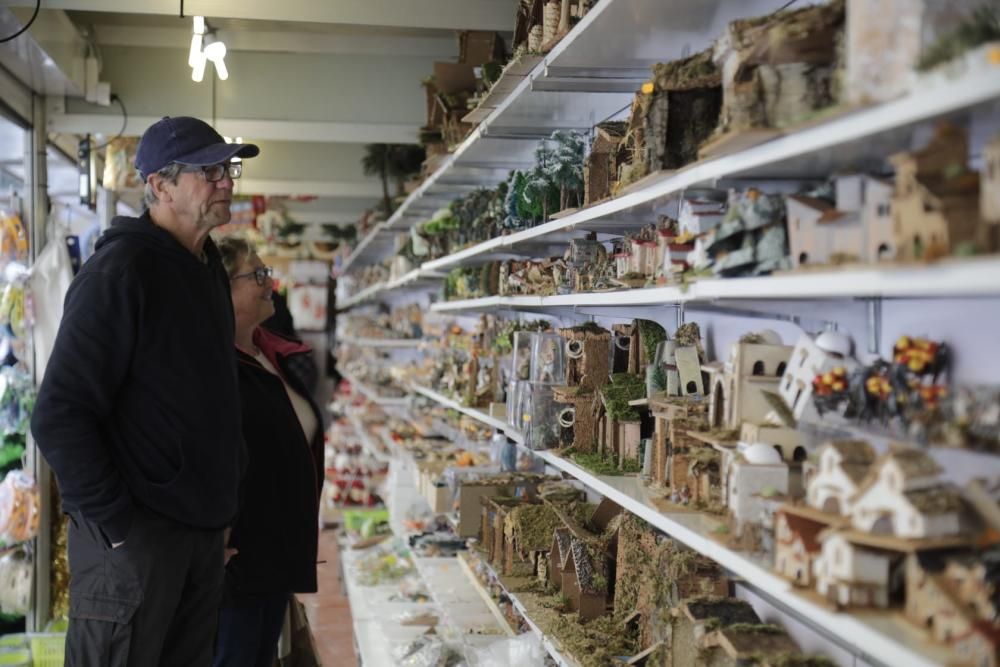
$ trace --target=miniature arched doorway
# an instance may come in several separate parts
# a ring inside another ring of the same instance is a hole
[[[800,446],[796,446],[793,451],[793,455],[792,460],[795,462],[801,462],[805,461],[808,455],[804,447]]]
[[[714,410],[713,426],[717,428],[722,426],[724,418],[724,409],[725,403],[724,399],[723,382],[717,382],[713,394],[713,412]]]
[[[885,514],[876,520],[872,527],[870,533],[878,535],[895,535],[893,517],[889,514]]]
[[[886,243],[881,243],[877,249],[877,259],[881,260],[884,259],[888,259],[890,254],[890,246]]]
[[[754,363],[752,370],[752,376],[761,376],[765,375],[765,364],[763,360],[759,360]]]
[[[775,372],[775,376],[781,378],[784,374],[787,366],[786,362],[779,362]]]
[[[698,392],[698,388],[696,382],[690,380],[686,385],[686,390],[687,394],[692,395],[696,395]]]
[[[834,497],[829,497],[824,502],[822,508],[823,512],[836,515],[841,515],[841,506],[838,498]]]
[[[801,252],[798,258],[799,264],[807,264],[809,259],[808,253],[804,252]]]

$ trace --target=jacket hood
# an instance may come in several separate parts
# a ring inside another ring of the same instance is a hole
[[[113,218],[110,228],[103,233],[95,244],[95,249],[99,250],[103,247],[122,240],[138,243],[164,253],[197,261],[193,254],[179,242],[166,230],[153,223],[147,210],[140,217],[120,216]],[[217,256],[218,252],[210,238],[206,240],[205,251],[209,257]]]

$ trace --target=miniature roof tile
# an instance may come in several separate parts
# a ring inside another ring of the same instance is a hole
[[[606,586],[600,586],[596,579],[600,574],[587,546],[582,540],[570,538],[570,548],[575,570],[581,591],[590,594],[601,594],[606,593]]]
[[[950,485],[944,484],[927,488],[905,492],[904,495],[913,507],[925,515],[936,515],[959,512],[965,509],[965,502],[958,489]]]
[[[841,468],[846,475],[857,485],[863,482],[866,476],[871,468],[869,464],[841,464]]]
[[[818,552],[821,548],[817,538],[820,532],[827,527],[825,524],[807,519],[807,518],[784,512],[781,512],[790,530],[802,539],[803,545],[807,551],[811,553]]]
[[[863,464],[870,465],[875,459],[875,451],[867,441],[861,440],[836,440],[829,443],[840,455],[843,462],[846,463]]]
[[[802,195],[788,195],[787,199],[792,200],[819,211],[835,210],[833,204],[829,201],[814,197]]]
[[[570,535],[568,530],[564,528],[558,528],[554,531],[553,540],[553,547],[557,549],[557,554],[561,569],[565,567],[570,557],[571,550],[570,547]]]
[[[682,609],[692,620],[698,621],[716,618],[723,627],[737,623],[760,624],[761,620],[750,605],[745,601],[733,598],[697,598],[683,602]]]
[[[757,632],[754,627],[739,624],[718,630],[725,638],[740,657],[748,657],[752,654],[758,660],[768,657],[782,656],[799,652],[798,646],[787,634],[771,632],[765,633]]]
[[[891,452],[882,458],[894,460],[906,478],[931,476],[940,474],[943,470],[926,452],[912,448]]]

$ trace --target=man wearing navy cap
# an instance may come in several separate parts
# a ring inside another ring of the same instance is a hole
[[[37,444],[56,475],[65,511],[69,516],[70,614],[65,665],[210,665],[224,572],[223,532],[237,513],[239,484],[245,464],[234,350],[234,325],[229,283],[209,231],[229,221],[233,181],[241,175],[242,163],[233,159],[255,157],[260,150],[253,144],[228,144],[209,125],[193,117],[166,117],[149,127],[139,144],[135,163],[145,184],[146,211],[139,218],[117,217],[97,244],[97,250],[75,278],[67,294],[62,322],[39,392],[31,427]]]

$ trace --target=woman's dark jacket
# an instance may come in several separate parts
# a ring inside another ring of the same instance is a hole
[[[227,598],[232,599],[242,593],[280,592],[315,592],[317,588],[316,573],[319,499],[323,478],[323,423],[319,408],[292,368],[297,356],[312,354],[308,347],[259,328],[253,340],[276,367],[290,386],[309,402],[315,414],[318,428],[311,442],[306,441],[299,421],[281,380],[250,356],[237,351],[244,438],[247,446],[248,462],[241,490],[240,513],[229,540],[229,546],[238,550],[227,566],[226,586]]]

